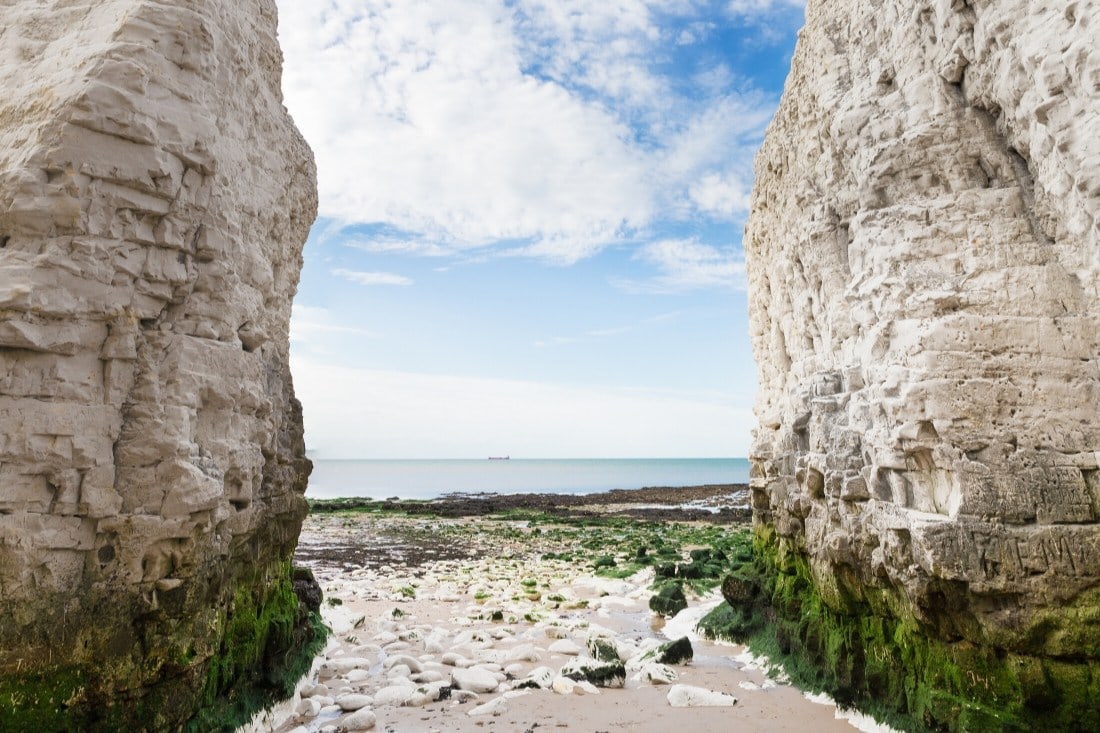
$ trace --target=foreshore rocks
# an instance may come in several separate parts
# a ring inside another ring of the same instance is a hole
[[[757,160],[757,180],[745,239],[752,334],[760,382],[752,460],[758,572],[739,575],[727,584],[735,611],[765,600],[778,616],[772,640],[840,695],[929,727],[956,730],[1100,730],[1100,369],[1100,107],[1100,2],[811,0],[782,103]]]
[[[309,640],[308,614],[294,590],[290,561],[307,505],[302,496],[311,464],[304,456],[301,416],[288,369],[288,321],[301,263],[301,250],[317,206],[312,155],[282,106],[275,0],[104,0],[90,4],[47,0],[0,5],[0,452],[0,731],[87,731],[221,729],[282,685],[275,660],[294,660],[286,651]],[[217,707],[232,687],[231,708]],[[262,675],[258,689],[245,682]]]
[[[656,576],[650,567],[621,578],[596,576],[596,561],[579,550],[598,533],[583,525],[565,529],[561,523],[437,518],[418,519],[365,512],[340,516],[320,514],[307,518],[302,541],[326,596],[322,611],[333,633],[294,700],[249,729],[292,733],[299,728],[327,733],[375,729],[444,731],[469,730],[487,718],[503,731],[613,724],[573,716],[578,698],[607,697],[606,709],[659,704],[662,708],[731,706],[738,700],[731,692],[740,689],[765,697],[780,688],[744,658],[697,658],[692,619],[666,620],[647,610]],[[424,560],[413,553],[377,552],[365,565],[345,560],[339,546],[368,534],[447,542],[479,549],[476,558]],[[758,682],[734,681],[751,668]],[[706,601],[693,592],[689,601],[696,609]],[[622,560],[635,553],[621,546],[615,559]],[[533,717],[516,727],[526,709]]]

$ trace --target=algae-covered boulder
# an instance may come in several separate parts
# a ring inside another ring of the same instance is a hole
[[[677,582],[665,582],[649,600],[649,608],[654,612],[663,616],[672,617],[687,607],[687,600],[681,584]]]

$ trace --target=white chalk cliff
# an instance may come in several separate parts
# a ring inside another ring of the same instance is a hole
[[[248,614],[278,616],[289,581],[289,561],[305,511],[304,490],[308,469],[288,366],[288,324],[304,241],[317,209],[312,155],[282,106],[275,0],[101,0],[89,3],[44,0],[0,4],[0,428],[0,691],[18,691],[23,709],[0,704],[0,724],[51,711],[76,727],[112,729],[105,718],[116,707],[142,710],[149,729],[176,727],[206,686],[230,619]]]
[[[834,608],[847,613],[857,607],[912,620],[930,637],[1046,659],[1097,660],[1100,627],[1092,617],[1100,603],[1100,174],[1100,1],[1038,2],[1027,0],[811,0],[781,105],[757,160],[757,180],[746,236],[752,335],[760,382],[751,478],[758,526],[775,533],[778,545],[807,557],[818,593]],[[890,598],[887,613],[875,599]]]

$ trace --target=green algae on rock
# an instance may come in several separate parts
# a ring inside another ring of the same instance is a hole
[[[757,528],[755,558],[734,567],[723,588],[726,601],[701,620],[698,628],[710,637],[746,642],[752,650],[779,664],[797,685],[831,694],[841,705],[854,707],[905,731],[1028,731],[1032,730],[1089,731],[1100,729],[1100,664],[1089,658],[1087,645],[1077,657],[1051,658],[1027,653],[1027,647],[999,647],[986,640],[973,640],[959,634],[960,621],[919,619],[898,592],[816,575],[804,554],[766,528]],[[959,609],[946,588],[931,592],[940,600],[945,618]],[[1069,607],[1069,615],[1088,615],[1083,608]],[[938,629],[954,628],[942,636]],[[1095,635],[1095,627],[1081,631]]]

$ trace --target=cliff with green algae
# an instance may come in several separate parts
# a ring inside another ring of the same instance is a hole
[[[317,209],[313,157],[282,106],[274,0],[100,0],[90,3],[50,1],[0,5],[0,332],[0,731],[216,730],[286,692],[287,681],[307,662],[316,619],[295,593],[290,561],[307,508],[303,495],[310,468],[288,366],[288,323],[305,239]]]
[[[1100,137],[1098,4],[1094,2],[811,0],[782,102],[757,159],[757,179],[745,238],[752,336],[760,381],[752,460],[757,559],[727,583],[729,605],[710,622],[787,658],[797,676],[917,730],[1095,730],[1100,724],[1100,375],[1100,166],[1095,143]]]

